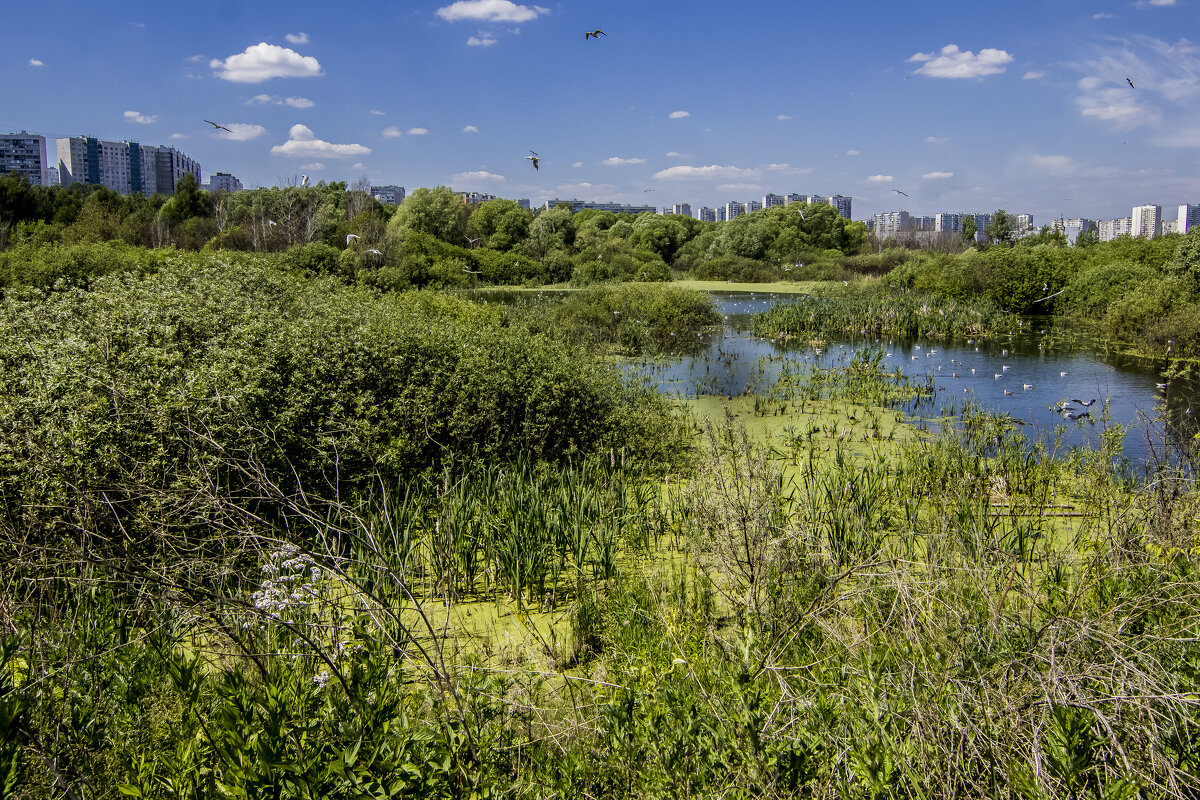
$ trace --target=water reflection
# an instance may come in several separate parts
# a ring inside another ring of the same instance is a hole
[[[849,340],[837,342],[781,341],[750,335],[750,316],[791,299],[788,295],[769,293],[714,293],[725,325],[682,348],[683,354],[666,358],[633,360],[630,366],[643,372],[663,392],[682,396],[713,395],[730,396],[769,391],[784,365],[810,364],[828,368],[848,364],[855,352],[865,346],[884,350],[884,364],[918,382],[930,378],[937,386],[936,411],[954,416],[966,402],[1025,421],[1030,438],[1054,435],[1056,428],[1065,427],[1063,442],[1068,445],[1095,444],[1103,428],[1105,408],[1111,423],[1131,426],[1125,437],[1125,453],[1136,464],[1145,464],[1166,441],[1173,450],[1190,441],[1200,422],[1200,404],[1194,383],[1186,378],[1164,378],[1166,364],[1103,353],[1054,332],[1047,321],[1014,319],[1014,333],[994,339],[947,344],[933,340]]]

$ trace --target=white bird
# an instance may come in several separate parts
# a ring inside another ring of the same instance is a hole
[[[268,227],[275,227],[276,223],[272,220],[267,219],[267,223]]]
[[[472,271],[468,269],[465,267],[462,268],[465,273],[477,275],[481,274],[481,271]]]
[[[368,249],[366,252],[374,254],[382,257],[383,256],[382,252],[376,249]]]
[[[360,238],[358,235],[351,233],[346,235],[346,245],[348,246],[352,239],[356,240]]]
[[[1026,383],[1024,384],[1023,385],[1023,389],[1027,391],[1031,390],[1035,387],[1031,384]]]
[[[306,188],[309,184],[310,178],[306,175],[301,175],[301,186]]]

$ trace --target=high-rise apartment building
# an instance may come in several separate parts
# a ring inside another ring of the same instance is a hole
[[[761,206],[768,209],[773,207],[786,205],[784,196],[771,193],[767,193],[762,197]]]
[[[948,213],[945,212],[935,215],[934,231],[942,233],[958,233],[961,229],[961,221],[962,215],[957,213]]]
[[[1034,233],[1034,215],[1030,214],[1018,214],[1016,217],[1016,232],[1019,237]]]
[[[1155,238],[1161,234],[1162,211],[1161,206],[1152,205],[1133,206],[1131,217],[1132,221],[1130,235],[1145,238]]]
[[[711,222],[717,221],[717,213],[715,209],[704,206],[697,211],[697,217],[700,221]]]
[[[730,201],[725,204],[724,208],[726,221],[731,220],[747,212],[746,205],[742,203],[734,201]]]
[[[382,186],[370,186],[370,195],[381,203],[386,204],[398,205],[403,202],[405,195],[405,190],[403,186],[389,185]]]
[[[22,131],[18,133],[0,134],[0,176],[14,172],[25,177],[31,185],[48,185],[46,144],[43,136]]]
[[[1177,233],[1185,234],[1194,229],[1200,228],[1200,204],[1180,204],[1178,207],[1177,220]]]
[[[874,235],[881,239],[895,235],[910,228],[910,214],[906,211],[895,211],[891,212],[878,213],[874,215]]]
[[[211,176],[206,186],[207,190],[214,193],[219,191],[234,192],[243,190],[243,186],[240,180],[228,173],[218,172]]]
[[[105,186],[122,194],[141,193],[146,195],[174,193],[178,182],[184,175],[191,173],[199,184],[201,177],[201,168],[197,162],[171,147],[145,146],[130,141],[114,142],[81,136],[57,139],[57,153],[60,182],[64,187],[79,183]]]
[[[752,213],[763,208],[763,204],[757,201],[752,200],[745,203],[745,213]]]
[[[833,195],[826,200],[834,207],[838,214],[845,219],[852,219],[852,197],[839,195]]]
[[[1131,235],[1133,219],[1130,217],[1111,220],[1101,220],[1098,225],[1098,237],[1100,241],[1111,241],[1116,239],[1121,236]]]
[[[690,204],[686,203],[674,204],[672,207],[671,213],[690,217],[692,213]]]
[[[785,206],[794,202],[806,202],[806,196],[798,193],[790,193],[785,196]]]

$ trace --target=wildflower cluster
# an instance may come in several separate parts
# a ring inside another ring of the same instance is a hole
[[[302,553],[296,545],[287,544],[268,556],[268,561],[261,568],[265,576],[258,589],[251,596],[254,608],[273,616],[279,616],[289,611],[308,608],[318,597],[318,587],[323,577],[323,572],[309,555]]]

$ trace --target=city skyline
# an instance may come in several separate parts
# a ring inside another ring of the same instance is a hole
[[[911,210],[1020,209],[1041,218],[1123,216],[1134,203],[1194,203],[1200,189],[1200,47],[1178,36],[1193,12],[1185,1],[1019,3],[965,10],[960,4],[934,3],[916,7],[867,2],[853,12],[770,0],[736,8],[703,0],[685,5],[582,2],[549,6],[500,0],[413,2],[401,8],[339,7],[302,0],[280,9],[230,0],[203,7],[167,7],[138,0],[107,10],[69,0],[60,7],[74,25],[46,26],[38,10],[23,3],[5,12],[12,31],[22,31],[0,60],[0,130],[158,143],[184,149],[210,172],[230,172],[249,186],[283,184],[298,176],[414,187],[440,185],[533,201],[565,196],[639,205],[650,195],[659,208],[685,203],[694,208],[788,192],[853,196],[855,218],[894,209],[901,189]],[[598,26],[609,36],[585,41],[583,33]],[[526,157],[531,149],[539,153],[539,170]]]

